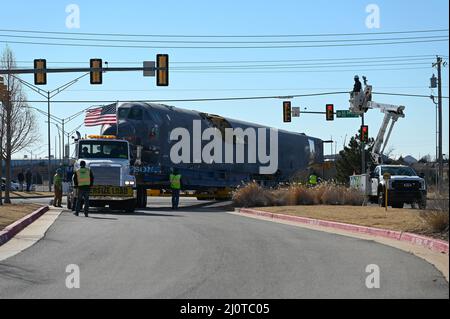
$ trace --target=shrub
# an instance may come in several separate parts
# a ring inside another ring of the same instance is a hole
[[[449,231],[449,209],[448,192],[447,195],[442,197],[438,196],[434,199],[429,201],[428,205],[428,209],[420,212],[420,216],[427,226],[428,226],[429,230],[436,233],[447,232]]]
[[[270,199],[271,197],[266,190],[259,185],[255,182],[253,182],[248,184],[243,187],[237,189],[233,194],[232,200],[237,206],[242,207],[268,206],[272,202]]]
[[[430,210],[426,210],[428,211],[422,211],[420,212],[420,216],[425,223],[432,232],[438,233],[446,231],[448,231],[449,227],[449,215],[448,211]]]
[[[350,189],[344,186],[330,183],[325,183],[313,188],[300,184],[293,184],[288,187],[281,187],[277,189],[265,189],[254,182],[246,185],[236,190],[233,195],[233,200],[235,205],[241,207],[287,206],[304,205],[348,205],[359,206],[364,203],[364,196],[358,191],[354,189]]]

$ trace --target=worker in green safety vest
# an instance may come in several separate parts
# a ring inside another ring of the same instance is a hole
[[[317,186],[318,182],[318,177],[316,173],[312,172],[309,177],[308,183],[310,187],[314,187]]]
[[[61,203],[62,201],[62,184],[63,180],[62,173],[61,169],[58,169],[55,174],[53,179],[54,191],[54,198],[53,203],[54,207],[62,207]]]
[[[74,214],[76,216],[78,216],[80,211],[82,202],[84,202],[84,213],[86,217],[88,217],[89,211],[89,203],[90,187],[92,187],[94,182],[94,177],[92,171],[88,168],[86,168],[86,162],[81,160],[80,165],[80,169],[75,172],[73,180],[75,188],[79,191],[78,192],[76,206],[76,210]]]
[[[180,192],[181,186],[181,174],[179,174],[178,169],[174,168],[171,173],[169,177],[170,181],[170,185],[172,192],[172,209],[176,210],[178,209]]]

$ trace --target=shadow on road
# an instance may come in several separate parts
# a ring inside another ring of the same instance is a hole
[[[118,220],[117,218],[99,217],[100,216],[108,215],[117,216],[132,216],[155,217],[185,217],[181,214],[184,212],[196,212],[201,213],[205,212],[212,213],[217,212],[232,211],[235,209],[230,205],[224,202],[224,205],[220,205],[221,201],[214,201],[210,202],[203,202],[198,204],[188,205],[183,205],[177,210],[173,210],[170,206],[166,205],[151,206],[146,208],[138,209],[132,213],[126,213],[122,211],[114,211],[108,208],[103,208],[99,209],[91,208],[89,215],[90,219],[105,220]],[[72,213],[71,211],[65,210],[64,213]],[[80,216],[84,215],[81,211]]]

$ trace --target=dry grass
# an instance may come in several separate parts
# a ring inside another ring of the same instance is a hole
[[[434,233],[442,233],[443,237],[448,239],[449,225],[449,209],[448,193],[441,196],[436,196],[433,200],[429,200],[427,205],[427,209],[420,212],[420,216],[427,225],[430,231]]]
[[[0,206],[0,230],[4,229],[7,226],[35,211],[41,207],[41,205],[35,204],[30,204],[10,205],[6,205]]]
[[[239,189],[233,193],[233,202],[238,206],[243,207],[247,207],[266,206],[273,202],[272,196],[256,183],[251,183]]]
[[[236,190],[233,195],[233,200],[235,205],[241,207],[285,206],[302,205],[350,205],[361,206],[364,201],[363,195],[354,189],[350,189],[342,185],[330,184],[325,183],[313,188],[300,184],[293,184],[286,188],[270,189],[266,189],[253,182],[242,187]]]
[[[387,229],[399,231],[422,233],[429,229],[422,219],[418,210],[410,209],[388,209],[387,214],[384,208],[373,206],[360,207],[352,206],[333,206],[321,205],[319,206],[297,206],[275,207],[265,207],[260,209],[273,213],[299,216],[311,218],[346,223],[371,227]]]

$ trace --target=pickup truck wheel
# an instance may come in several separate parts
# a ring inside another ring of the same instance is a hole
[[[385,197],[383,192],[379,192],[378,195],[378,203],[380,207],[385,207]]]
[[[419,209],[423,210],[426,209],[427,205],[427,204],[426,200],[423,200],[418,203]]]
[[[400,202],[401,203],[396,203],[392,204],[392,207],[395,208],[402,209],[404,207],[404,203]]]

